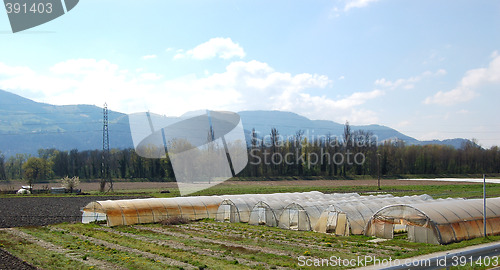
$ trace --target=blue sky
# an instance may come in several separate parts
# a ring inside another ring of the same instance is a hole
[[[389,126],[417,139],[476,138],[482,146],[500,145],[500,125],[498,121],[500,90],[500,1],[423,0],[419,1],[384,0],[239,1],[81,0],[78,5],[64,16],[30,30],[12,34],[6,12],[0,12],[0,88],[39,101],[55,104],[109,104],[110,109],[127,113],[149,111],[167,115],[180,115],[188,111],[209,108],[235,111],[260,109],[292,111],[313,119],[325,119],[343,123],[347,120],[354,124],[381,124]]]

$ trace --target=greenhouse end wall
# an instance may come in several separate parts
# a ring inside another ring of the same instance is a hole
[[[395,225],[406,225],[409,240],[415,242],[433,243],[446,244],[484,236],[483,209],[483,199],[471,199],[458,201],[448,200],[425,203],[394,205],[385,207],[375,213],[368,223],[365,230],[365,235],[392,239]],[[496,235],[500,234],[500,198],[491,198],[486,200],[486,235]]]

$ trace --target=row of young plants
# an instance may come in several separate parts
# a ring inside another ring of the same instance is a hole
[[[364,236],[337,237],[327,234],[284,230],[262,226],[253,226],[244,224],[219,223],[212,220],[204,220],[187,224],[173,225],[154,224],[131,226],[122,226],[110,228],[95,224],[63,224],[40,227],[19,228],[15,229],[31,236],[31,241],[12,234],[9,230],[0,230],[0,247],[10,252],[14,255],[38,267],[54,269],[94,269],[109,265],[117,269],[279,269],[285,268],[302,269],[299,258],[313,260],[328,260],[333,257],[351,260],[360,257],[370,257],[380,259],[402,259],[438,251],[449,250],[470,245],[500,240],[500,236],[491,237],[487,239],[481,238],[443,246],[408,242],[403,235],[399,235],[394,239],[379,243],[368,242],[372,239]],[[50,249],[37,244],[37,239],[47,242],[65,251]],[[82,263],[93,261],[104,262],[100,264]]]

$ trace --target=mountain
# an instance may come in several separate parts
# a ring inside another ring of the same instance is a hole
[[[0,152],[6,156],[22,153],[37,155],[38,149],[55,148],[59,150],[69,150],[73,149],[86,150],[102,149],[103,108],[92,105],[66,105],[60,106],[36,102],[0,89]],[[241,111],[239,114],[248,139],[252,129],[256,130],[260,137],[268,135],[272,128],[276,128],[281,136],[287,138],[296,134],[297,130],[304,130],[304,136],[312,138],[329,134],[341,138],[343,133],[344,125],[332,121],[320,120],[311,120],[292,112],[272,111]],[[108,111],[110,143],[111,148],[126,148],[133,147],[129,124],[128,115],[112,110]],[[390,139],[400,139],[409,144],[444,144],[459,147],[466,140],[460,139],[422,142],[401,133],[389,127],[378,125],[371,125],[359,126],[351,125],[352,130],[363,130],[373,132],[378,138],[378,143]]]
[[[241,116],[243,127],[248,130],[254,128],[261,137],[269,134],[273,127],[277,129],[280,135],[285,137],[292,136],[299,130],[303,130],[305,136],[312,138],[315,136],[321,136],[329,134],[341,139],[344,131],[344,124],[340,124],[332,121],[322,120],[311,120],[307,118],[291,112],[273,111],[242,111],[237,113]],[[371,131],[378,137],[378,141],[381,142],[390,139],[400,139],[410,144],[418,143],[418,140],[403,134],[389,127],[378,125],[364,125],[360,126],[352,125],[351,127],[353,131],[358,130]]]
[[[8,92],[0,90],[0,151],[7,156],[14,155],[18,153],[36,154],[39,149],[55,148],[63,150],[80,149],[78,150],[102,149],[102,137],[103,109],[92,105],[71,105],[59,106],[36,102]],[[113,147],[120,148],[130,147],[132,143],[127,115],[109,110],[109,117],[110,143]]]
[[[470,142],[470,140],[460,138],[456,138],[454,139],[437,140],[425,141],[418,141],[414,144],[421,145],[426,145],[430,144],[441,145],[446,145],[451,146],[457,149],[461,148],[466,142]],[[478,146],[480,145],[478,145],[474,143],[474,145]]]

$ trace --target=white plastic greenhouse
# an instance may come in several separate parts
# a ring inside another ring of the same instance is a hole
[[[87,223],[100,220],[106,221],[108,226],[125,225],[159,222],[168,218],[177,216],[193,220],[205,218],[214,218],[218,208],[224,197],[222,196],[194,196],[192,197],[160,198],[121,200],[96,201],[88,204],[83,208],[82,223]]]
[[[332,203],[323,211],[314,226],[313,229],[318,232],[329,233],[333,233],[339,236],[346,236],[350,234],[363,234],[366,224],[372,216],[372,215],[383,207],[394,204],[417,203],[434,200],[428,195],[421,195],[419,196],[413,196],[395,197],[391,196],[387,197],[380,197],[363,196],[356,200],[344,200]]]
[[[322,200],[326,198],[330,198],[333,194],[326,194],[316,191],[309,192],[285,193],[263,194],[256,194],[234,195],[226,196],[227,198],[221,202],[217,212],[216,219],[217,221],[234,222],[249,222],[252,210],[257,203],[261,201],[291,201],[289,202],[298,201],[315,201]]]
[[[278,225],[278,219],[281,213],[286,206],[294,202],[289,200],[279,200],[271,199],[273,200],[260,201],[253,207],[250,214],[249,223],[251,225],[265,225],[275,227]]]
[[[319,198],[300,198],[296,199],[292,198],[272,197],[265,200],[259,201],[251,210],[249,221],[248,223],[252,225],[265,225],[269,226],[274,227],[278,226],[278,222],[281,215],[284,209],[289,205],[293,203],[318,202],[328,201],[345,200],[358,200],[361,196],[356,193],[335,193],[333,194],[325,194]]]
[[[445,244],[478,237],[484,236],[483,209],[483,199],[459,200],[445,200],[425,203],[393,205],[383,208],[373,215],[366,226],[365,235],[391,239],[393,238],[395,225],[402,225],[406,226],[409,240],[413,242],[419,242],[439,244]],[[487,235],[495,235],[500,234],[500,198],[487,199],[486,208],[486,223]]]
[[[237,202],[238,207],[236,213],[242,213],[242,215],[238,215],[238,221],[248,221],[249,213],[253,205],[264,198],[278,197],[283,196],[297,199],[302,198],[318,199],[327,195],[317,191],[297,193],[259,194],[231,195],[217,196],[199,196],[168,198],[159,198],[120,200],[95,201],[88,204],[82,209],[82,223],[87,223],[97,221],[106,221],[108,226],[125,225],[160,222],[170,217],[181,217],[193,220],[207,218],[225,217],[226,213],[221,211],[222,215],[218,214],[219,207],[223,201]],[[250,205],[246,211],[244,205]]]
[[[325,198],[325,199],[316,201],[296,202],[290,204],[285,207],[279,217],[278,223],[278,227],[285,229],[308,231],[313,229],[320,217],[323,211],[331,205],[339,201],[348,201],[367,200],[377,198],[385,198],[392,197],[392,195],[363,196],[353,193],[358,196],[345,196]]]

